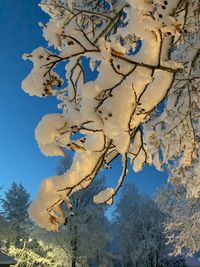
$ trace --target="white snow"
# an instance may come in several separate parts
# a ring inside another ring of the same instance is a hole
[[[112,195],[113,196],[115,191],[114,190],[113,188],[106,188],[106,189],[102,191],[98,194],[93,197],[94,202],[97,203],[103,203],[108,202],[106,203],[108,204],[112,204],[112,201],[107,202],[108,198],[109,199],[112,199]]]

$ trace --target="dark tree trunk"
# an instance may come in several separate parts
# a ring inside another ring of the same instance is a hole
[[[72,248],[72,262],[71,267],[76,267],[77,255],[77,248],[78,247],[74,246]]]
[[[156,250],[156,254],[155,265],[157,267],[159,266],[159,261],[160,255],[159,254],[159,250],[160,249]]]
[[[71,267],[76,267],[77,259],[78,242],[78,227],[77,225],[72,223],[70,227],[71,237],[71,242],[72,256],[72,260]],[[77,212],[78,207],[79,201],[80,200],[76,199],[75,209]],[[73,222],[73,219],[72,220]]]
[[[77,257],[77,226],[75,225],[73,233],[74,239],[73,237],[71,243],[72,251],[72,262],[71,267],[76,267]]]
[[[98,267],[100,263],[100,259],[99,255],[98,250],[97,248],[96,255],[96,261],[97,267]]]
[[[71,267],[76,267],[76,258],[72,258],[72,263]]]

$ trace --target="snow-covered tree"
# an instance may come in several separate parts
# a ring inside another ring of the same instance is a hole
[[[41,23],[44,38],[48,41],[49,49],[39,47],[29,54],[24,55],[24,59],[30,59],[33,64],[33,69],[23,82],[22,87],[27,93],[41,97],[55,95],[61,102],[58,107],[62,109],[62,114],[49,114],[43,117],[36,129],[35,135],[42,153],[48,156],[63,155],[67,149],[75,151],[72,166],[66,173],[44,179],[36,200],[32,204],[29,212],[31,218],[44,228],[55,231],[66,221],[62,208],[63,201],[71,206],[70,200],[73,193],[89,186],[101,168],[108,165],[120,155],[122,160],[123,169],[116,188],[108,188],[94,197],[94,202],[112,204],[114,196],[118,191],[122,184],[127,171],[128,159],[133,165],[134,171],[140,171],[146,162],[154,165],[161,170],[161,165],[173,161],[177,161],[173,168],[174,177],[170,180],[185,184],[188,189],[189,195],[198,195],[198,187],[193,187],[189,181],[197,180],[198,174],[195,169],[198,165],[198,133],[198,100],[198,57],[198,22],[199,0],[193,0],[102,0],[98,1],[80,0],[41,0],[40,7],[50,16],[50,20],[45,24]],[[155,116],[148,122],[151,113],[162,101],[168,95],[167,103],[163,113]],[[196,162],[194,170],[196,174],[192,179],[188,180],[190,176],[182,179],[182,175],[178,175],[181,169],[190,171],[191,162]],[[62,77],[56,69],[60,64],[65,63],[66,77]],[[159,160],[161,153],[163,161]]]
[[[125,188],[122,190],[122,194],[117,204],[115,222],[116,226],[115,230],[117,238],[117,242],[119,250],[122,256],[125,266],[131,266],[138,267],[142,266],[149,267],[154,267],[158,266],[159,260],[163,257],[165,250],[165,239],[163,233],[163,224],[164,217],[162,212],[158,208],[152,199],[146,196],[139,195],[137,188],[132,184],[127,184]]]
[[[17,244],[19,240],[24,233],[26,223],[29,221],[28,214],[28,208],[30,204],[30,195],[26,190],[22,184],[20,184],[12,183],[11,187],[10,188],[6,193],[5,191],[5,197],[1,198],[2,212],[2,216],[4,220],[4,222],[6,222],[7,233],[7,237],[9,236],[11,240]]]
[[[200,194],[199,173],[199,165],[200,153],[199,149],[200,133],[199,101],[200,97],[200,78],[199,74],[200,60],[200,50],[199,46],[200,38],[199,32],[200,28],[200,22],[199,18],[200,10],[200,2],[192,0],[188,1],[185,0],[180,2],[185,13],[178,13],[184,18],[184,23],[181,31],[183,32],[175,42],[171,45],[171,58],[178,62],[182,63],[183,69],[177,73],[175,80],[166,100],[163,111],[154,114],[151,118],[150,123],[145,125],[145,141],[154,157],[158,162],[158,152],[162,151],[162,156],[158,163],[158,166],[164,164],[167,166],[170,175],[168,180],[175,185],[183,185],[186,189],[186,196],[190,198],[194,197],[198,198]]]
[[[165,232],[168,239],[168,244],[173,245],[174,249],[173,253],[176,255],[182,253],[186,254],[191,255],[200,250],[200,199],[190,199],[186,198],[187,190],[182,186],[177,187],[171,186],[167,186],[155,194],[155,199],[161,211],[167,215],[165,223]]]

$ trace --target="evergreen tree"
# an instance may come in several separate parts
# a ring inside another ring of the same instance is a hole
[[[5,197],[1,199],[2,209],[2,215],[4,219],[7,223],[8,225],[9,235],[8,235],[15,244],[18,244],[21,236],[24,235],[25,226],[29,219],[28,218],[28,212],[27,212],[30,202],[30,195],[26,190],[21,183],[19,185],[14,182],[11,186],[9,190],[5,193]]]

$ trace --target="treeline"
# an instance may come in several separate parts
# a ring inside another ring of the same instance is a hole
[[[53,233],[41,229],[29,220],[27,211],[30,203],[30,195],[25,189],[22,184],[13,183],[10,188],[1,199],[1,203],[2,209],[0,217],[0,249],[16,259],[18,267],[39,266],[44,267],[49,266],[62,267],[138,267],[186,267],[184,259],[180,257],[169,257],[168,255],[171,251],[170,247],[166,245],[166,241],[163,231],[163,223],[165,219],[165,214],[161,212],[154,201],[150,198],[140,194],[134,184],[128,184],[124,186],[121,195],[116,203],[115,210],[112,216],[105,215],[107,209],[107,205],[96,205],[93,201],[93,196],[106,186],[104,178],[94,181],[87,190],[83,190],[74,194],[72,199],[74,210],[72,211],[65,207],[69,220],[61,228],[59,232]],[[67,164],[63,163],[59,168],[59,172],[63,172],[67,168]]]

